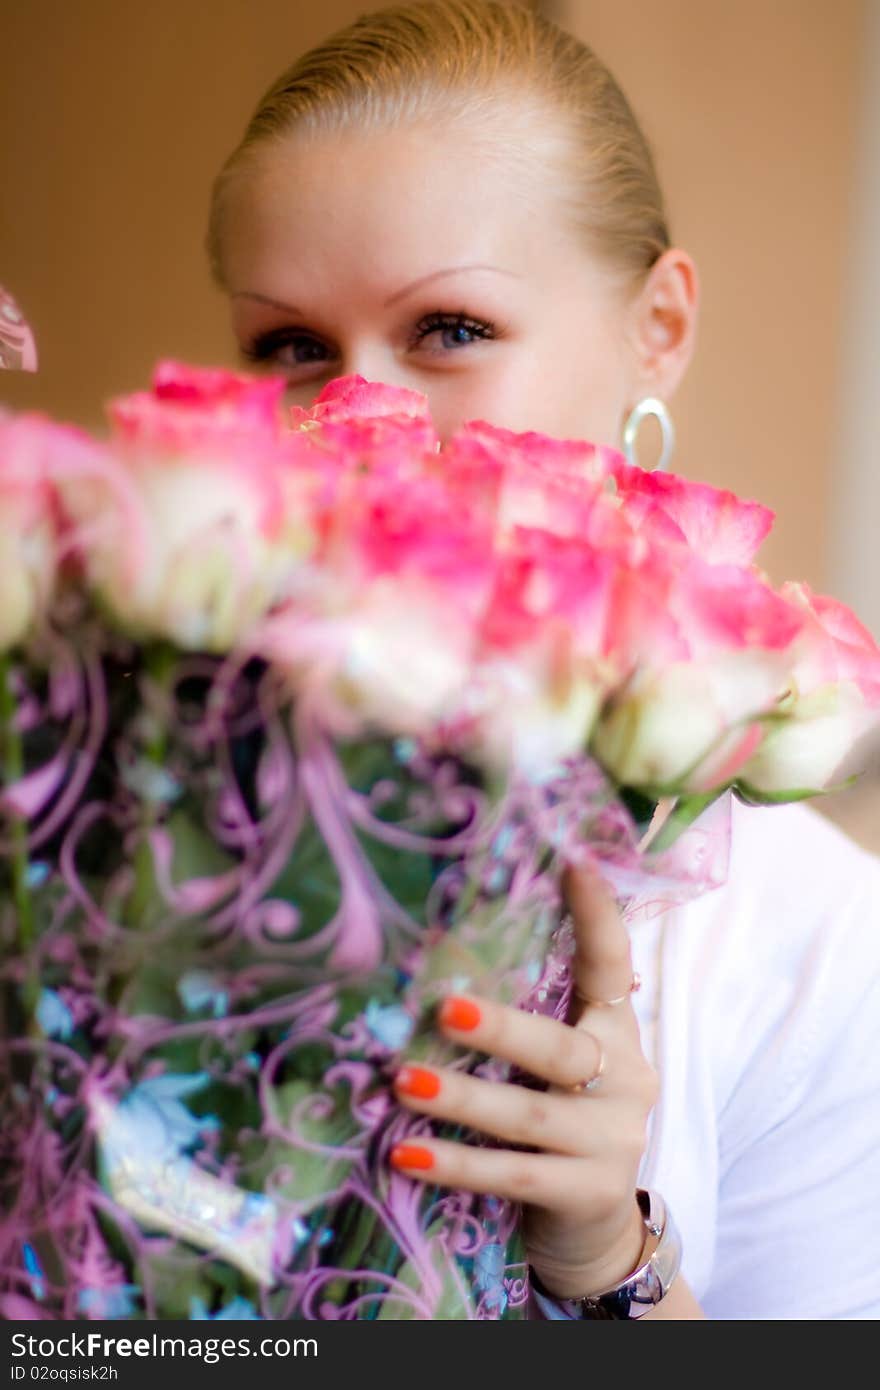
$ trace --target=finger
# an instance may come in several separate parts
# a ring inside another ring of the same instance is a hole
[[[589,1216],[592,1208],[603,1215],[610,1201],[608,1178],[600,1167],[583,1158],[565,1155],[522,1153],[436,1139],[427,1140],[420,1135],[417,1140],[394,1145],[390,1155],[391,1166],[412,1178],[458,1189],[489,1194],[512,1201]]]
[[[634,976],[629,936],[613,894],[597,870],[588,864],[568,866],[563,877],[563,893],[572,916],[575,944],[575,955],[572,968],[575,994],[586,1004],[612,1000],[629,994]]]
[[[570,1087],[590,1079],[598,1072],[601,1059],[601,1038],[592,1032],[573,1028],[567,1024],[552,1018],[472,996],[447,996],[441,1005],[438,1017],[441,1028],[447,1036],[465,1045],[507,1060],[533,1075],[560,1087]]]
[[[393,1081],[394,1090],[401,1102],[417,1112],[452,1121],[511,1143],[534,1146],[537,1140],[543,1150],[575,1155],[608,1149],[608,1136],[603,1132],[608,1124],[604,1111],[598,1114],[584,1092],[536,1091],[520,1085],[492,1082],[450,1069],[432,1069],[414,1065],[400,1067]],[[615,1124],[622,1123],[618,1114]]]

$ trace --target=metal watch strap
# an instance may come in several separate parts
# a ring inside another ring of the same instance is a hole
[[[646,1239],[638,1267],[631,1275],[603,1293],[577,1298],[562,1299],[548,1292],[534,1271],[529,1271],[532,1294],[541,1313],[548,1319],[563,1320],[621,1320],[641,1317],[664,1298],[680,1268],[681,1260],[681,1241],[673,1220],[661,1196],[653,1191],[638,1189],[636,1194],[646,1229]]]

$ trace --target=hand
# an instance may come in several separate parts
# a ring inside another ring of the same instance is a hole
[[[638,1025],[629,994],[634,972],[627,933],[612,896],[597,873],[588,867],[567,870],[563,886],[574,924],[573,1003],[565,1022],[471,996],[447,997],[440,1010],[440,1025],[450,1040],[501,1057],[551,1084],[539,1092],[517,1084],[490,1082],[449,1068],[401,1067],[393,1081],[399,1101],[417,1112],[460,1123],[534,1151],[494,1149],[434,1138],[395,1146],[391,1162],[411,1177],[523,1203],[527,1258],[552,1294],[572,1297],[601,1292],[631,1274],[637,1266],[646,1234],[635,1195],[648,1117],[657,1097],[658,1081],[641,1050]],[[594,1090],[577,1092],[570,1088],[594,1076],[602,1059],[605,1067]],[[587,1001],[615,999],[623,994],[625,1001],[612,1007],[590,1005]]]

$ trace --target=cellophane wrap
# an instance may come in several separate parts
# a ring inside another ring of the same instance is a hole
[[[10,292],[0,285],[0,369],[17,370],[36,372],[38,364],[37,352],[33,330]]]
[[[602,865],[631,921],[724,880],[728,839],[722,799],[663,853],[639,852],[645,832],[591,758],[567,759],[546,778],[494,779],[409,737],[343,740],[323,728],[320,707],[292,699],[266,662],[184,654],[115,637],[70,598],[50,630],[4,671],[16,738],[6,738],[7,759],[19,760],[3,794],[19,816],[3,843],[2,982],[3,987],[2,1312],[10,1318],[513,1318],[526,1316],[527,1279],[515,1205],[415,1183],[387,1163],[393,1144],[427,1134],[493,1142],[411,1113],[397,1103],[389,1082],[403,1055],[497,1079],[514,1075],[503,1063],[444,1043],[431,1021],[442,993],[463,988],[561,1018],[568,1006],[571,930],[560,905],[560,867],[586,852]]]

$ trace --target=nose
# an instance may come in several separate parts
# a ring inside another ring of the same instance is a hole
[[[359,375],[371,382],[412,389],[414,385],[409,374],[401,364],[396,361],[394,352],[378,343],[355,345],[342,355],[342,363],[339,375]]]

